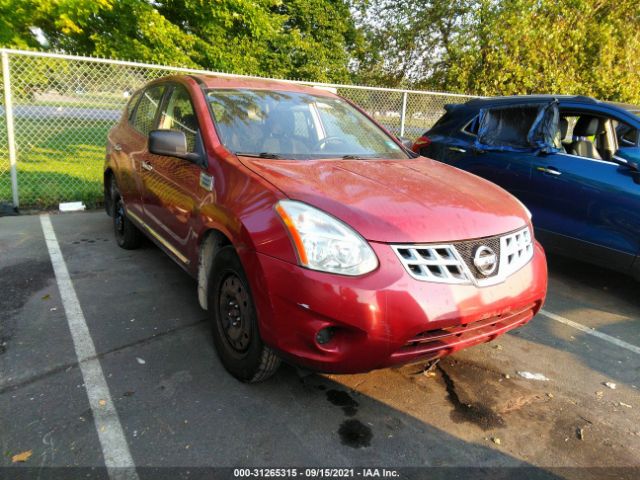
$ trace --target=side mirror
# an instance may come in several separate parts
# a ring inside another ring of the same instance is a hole
[[[148,146],[149,152],[153,154],[165,156],[170,156],[190,161],[205,167],[203,154],[187,152],[187,141],[184,132],[173,130],[152,130],[149,135]],[[202,152],[203,150],[200,135],[196,135],[196,152]]]
[[[187,154],[187,144],[184,132],[171,130],[154,130],[149,133],[148,148],[150,153],[165,156],[171,156],[181,158],[185,158]]]
[[[400,142],[401,142],[403,146],[409,150],[411,150],[413,145],[413,141],[410,139],[406,137],[397,137]]]
[[[623,147],[618,150],[613,156],[612,160],[619,164],[627,167],[631,170],[636,171],[636,172],[640,170],[640,147]]]

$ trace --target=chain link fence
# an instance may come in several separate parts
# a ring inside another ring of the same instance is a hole
[[[0,204],[11,204],[25,208],[50,208],[67,201],[82,201],[89,207],[96,207],[102,202],[102,170],[107,132],[117,121],[130,95],[150,80],[175,73],[202,73],[225,75],[221,73],[102,59],[0,49],[3,70],[0,101]],[[408,91],[369,87],[303,82],[297,82],[336,89],[337,93],[355,102],[393,133],[414,139],[430,127],[444,113],[444,104],[464,102],[473,97],[443,93]]]

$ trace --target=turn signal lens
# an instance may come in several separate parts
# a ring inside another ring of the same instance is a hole
[[[428,147],[432,142],[430,138],[425,135],[421,136],[417,139],[416,140],[411,148],[413,152],[420,154],[421,149]]]

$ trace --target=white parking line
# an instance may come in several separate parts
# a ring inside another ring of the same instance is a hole
[[[605,334],[594,329],[542,309],[539,313],[548,318],[572,327],[593,336],[635,353],[640,355],[640,347],[634,345],[618,339],[612,336]]]
[[[115,408],[99,361],[96,357],[96,350],[92,339],[52,225],[48,215],[41,215],[40,220],[62,301],[88,397],[109,477],[113,480],[138,480],[138,475]]]

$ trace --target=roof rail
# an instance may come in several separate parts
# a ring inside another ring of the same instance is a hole
[[[576,95],[575,98],[580,100],[583,101],[591,103],[600,103],[600,101],[592,97],[584,95]]]

